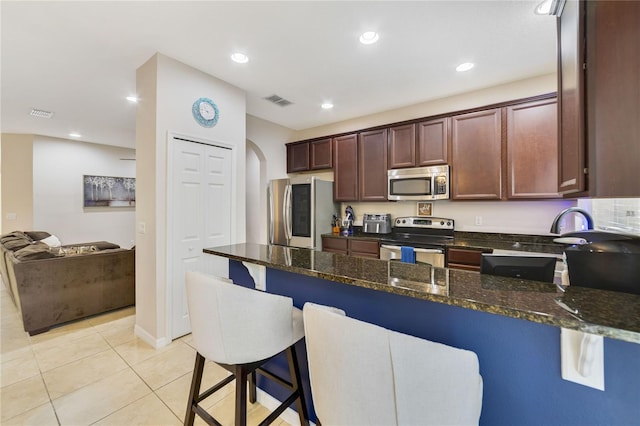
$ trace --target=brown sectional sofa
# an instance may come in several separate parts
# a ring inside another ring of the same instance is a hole
[[[113,244],[105,242],[94,242],[51,248],[31,237],[38,238],[47,233],[23,233],[17,231],[0,237],[0,272],[23,319],[24,329],[32,335],[46,331],[52,326],[135,304],[135,250],[123,249]],[[25,246],[19,248],[23,242],[20,233],[32,240]]]

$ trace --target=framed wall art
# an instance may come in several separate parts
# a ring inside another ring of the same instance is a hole
[[[129,177],[118,177],[87,175],[83,175],[83,185],[84,191],[83,193],[84,207],[135,207],[135,199],[136,179]]]
[[[417,202],[417,215],[420,216],[432,216],[433,214],[433,203],[431,202]]]

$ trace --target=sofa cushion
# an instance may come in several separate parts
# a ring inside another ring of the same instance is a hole
[[[10,240],[17,238],[31,238],[23,232],[21,231],[13,231],[11,232],[0,236],[0,243],[4,243],[5,241]]]
[[[39,241],[51,236],[51,234],[45,231],[25,231],[24,233],[28,236],[34,241]]]
[[[1,242],[7,250],[16,251],[28,246],[32,244],[32,240],[27,236],[21,237],[15,236],[17,237],[12,237],[6,238]]]
[[[89,244],[96,247],[98,251],[99,250],[116,249],[120,248],[120,246],[116,244],[105,241],[100,241],[98,242],[87,243]]]
[[[49,258],[58,257],[62,256],[60,255],[57,249],[52,251],[50,247],[46,244],[41,242],[36,242],[27,246],[14,252],[14,256],[19,260],[23,261],[28,260],[44,259]]]

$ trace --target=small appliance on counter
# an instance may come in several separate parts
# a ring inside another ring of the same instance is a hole
[[[363,233],[383,234],[387,234],[392,232],[391,215],[387,213],[365,213],[363,216]]]
[[[569,281],[572,286],[577,286],[629,293],[640,294],[640,236],[631,235],[600,231],[584,231],[565,234],[561,237],[574,237],[586,239],[585,243],[572,245],[565,248],[565,253],[569,277]]]

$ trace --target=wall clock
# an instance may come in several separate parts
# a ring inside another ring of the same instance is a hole
[[[192,110],[193,115],[195,119],[201,126],[206,127],[212,127],[216,125],[219,118],[219,110],[217,106],[211,99],[207,98],[199,98],[193,103]]]

